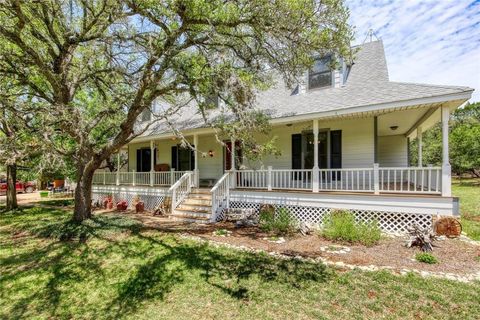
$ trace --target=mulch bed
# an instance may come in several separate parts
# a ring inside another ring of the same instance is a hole
[[[189,234],[207,240],[226,243],[237,246],[241,246],[295,256],[312,257],[324,257],[331,261],[341,261],[347,264],[362,266],[387,266],[399,271],[403,269],[414,269],[432,272],[441,272],[462,275],[480,272],[480,246],[457,239],[448,239],[434,242],[435,246],[432,254],[438,259],[439,263],[431,265],[415,261],[415,254],[422,251],[415,248],[406,248],[404,244],[407,238],[397,237],[384,237],[377,245],[370,247],[333,242],[322,238],[318,235],[310,235],[306,236],[296,235],[285,237],[286,243],[274,243],[264,239],[273,236],[255,227],[235,228],[233,223],[219,223],[212,225],[204,225],[193,223],[183,223],[163,217],[153,217],[147,214],[131,214],[130,216],[141,221],[147,227],[167,232]],[[336,245],[344,245],[350,248],[350,252],[341,254],[319,249]],[[214,230],[225,229],[231,231],[228,236],[215,235]]]

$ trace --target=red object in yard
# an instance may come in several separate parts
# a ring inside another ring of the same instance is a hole
[[[113,202],[109,201],[111,202],[107,202],[106,207],[106,209],[113,209]]]
[[[136,213],[140,213],[144,212],[144,202],[139,202],[135,205]]]
[[[19,193],[30,193],[36,190],[36,186],[34,182],[25,182],[17,181],[15,185],[16,192]],[[0,179],[0,194],[6,194],[7,190],[7,183],[6,179]]]
[[[122,200],[117,203],[117,210],[119,210],[123,211],[127,210],[128,206],[128,205],[127,201]]]

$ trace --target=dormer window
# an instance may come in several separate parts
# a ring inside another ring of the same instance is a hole
[[[152,117],[152,113],[150,109],[148,108],[144,110],[143,110],[141,114],[140,115],[140,121],[143,122],[151,121]]]
[[[205,98],[205,103],[208,109],[211,109],[218,108],[219,102],[219,98],[218,94],[211,94]]]
[[[325,57],[316,59],[313,66],[311,70],[309,70],[308,77],[308,88],[313,89],[332,86],[332,71],[330,68],[332,58],[330,55]]]

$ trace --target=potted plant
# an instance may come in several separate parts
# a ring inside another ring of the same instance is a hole
[[[133,198],[132,204],[135,209],[136,214],[137,213],[140,213],[144,211],[144,202],[142,202],[140,197],[141,196],[137,195]]]
[[[118,211],[123,211],[127,210],[128,206],[128,205],[127,201],[123,200],[122,200],[118,202],[116,206]]]
[[[112,209],[113,207],[113,197],[110,193],[110,195],[108,195],[104,198],[103,203],[103,207],[106,209]]]

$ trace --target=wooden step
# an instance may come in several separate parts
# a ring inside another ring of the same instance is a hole
[[[210,214],[211,212],[211,208],[205,208],[207,209],[201,208],[194,208],[192,207],[182,208],[182,205],[181,205],[175,209],[175,211],[184,212],[188,212],[206,214]]]
[[[211,195],[210,189],[192,189],[190,194],[197,194],[208,195],[212,196]]]
[[[211,205],[206,205],[190,204],[183,202],[175,209],[179,210],[177,209],[184,211],[203,212],[208,213],[206,212],[211,212]]]
[[[211,206],[212,202],[211,198],[191,198],[187,197],[183,202],[182,204],[191,205],[210,206]]]
[[[202,193],[196,194],[190,193],[187,197],[186,199],[195,199],[210,200],[212,199],[211,195],[209,195]]]

